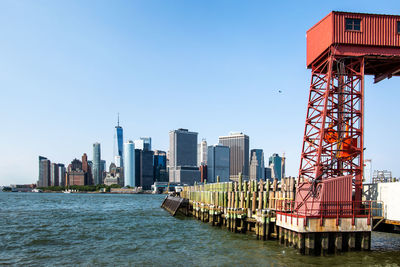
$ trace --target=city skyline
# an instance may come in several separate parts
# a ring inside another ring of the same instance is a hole
[[[32,183],[37,180],[38,167],[37,155],[44,155],[54,162],[68,163],[73,158],[86,152],[92,160],[92,143],[101,142],[102,154],[108,165],[113,159],[113,127],[117,112],[121,113],[121,124],[124,128],[124,141],[137,139],[142,136],[152,136],[152,147],[168,151],[168,131],[182,127],[194,130],[210,144],[218,143],[218,136],[231,131],[242,131],[251,137],[250,148],[262,148],[266,157],[276,153],[286,155],[286,176],[297,176],[298,172],[310,78],[310,71],[305,68],[305,32],[333,9],[360,12],[391,14],[396,1],[386,1],[384,5],[372,1],[338,2],[333,4],[305,5],[296,1],[289,10],[283,2],[270,7],[269,3],[213,2],[168,4],[161,1],[101,3],[96,5],[89,1],[84,3],[62,1],[37,3],[25,1],[0,3],[0,28],[4,39],[0,47],[5,53],[0,65],[0,82],[6,101],[0,108],[0,118],[11,131],[3,131],[0,141],[0,185]],[[396,140],[400,119],[391,113],[398,100],[398,79],[390,79],[374,85],[371,76],[365,79],[365,158],[372,159],[372,170],[387,169],[397,178],[400,174],[396,158],[398,147],[389,141]],[[136,101],[132,106],[132,99],[146,99],[149,101]],[[293,69],[288,79],[287,73],[288,68]],[[111,103],[118,105],[109,109]]]

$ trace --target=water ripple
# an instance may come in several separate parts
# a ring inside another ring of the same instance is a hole
[[[254,265],[269,266],[311,266],[315,265],[350,266],[362,265],[369,266],[400,266],[400,234],[373,233],[372,252],[364,252],[346,253],[339,256],[317,257],[305,257],[298,254],[294,249],[282,247],[275,241],[258,241],[253,234],[247,235],[235,234],[186,217],[172,217],[159,207],[164,196],[154,195],[70,194],[0,193],[0,265],[35,266],[133,266],[224,266],[241,265],[250,266]]]

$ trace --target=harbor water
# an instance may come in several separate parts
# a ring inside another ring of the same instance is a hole
[[[279,245],[277,241],[258,241],[253,234],[236,234],[220,228],[211,226],[191,218],[183,217],[172,217],[164,210],[160,208],[164,195],[72,194],[39,193],[0,193],[0,265],[33,266],[55,266],[59,265],[92,266],[237,266],[245,265],[274,266],[311,266],[315,265],[328,266],[400,266],[400,234],[373,232],[372,237],[372,252],[350,252],[339,255],[321,257],[301,256],[296,250]]]

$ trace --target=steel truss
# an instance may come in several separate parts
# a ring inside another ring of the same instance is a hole
[[[299,174],[299,181],[302,181],[315,184],[325,179],[343,176],[352,175],[356,201],[361,201],[363,162],[364,86],[364,57],[342,57],[336,56],[332,53],[317,65],[312,66],[312,74],[304,135]]]

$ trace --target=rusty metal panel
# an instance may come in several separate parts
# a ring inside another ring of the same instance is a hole
[[[333,12],[334,16],[334,29],[333,44],[340,44],[364,45],[369,46],[383,46],[396,47],[400,46],[400,35],[397,31],[397,22],[400,21],[400,16],[386,15],[366,14],[339,12]],[[346,18],[355,19],[361,19],[361,27],[360,31],[346,30],[345,22]]]

